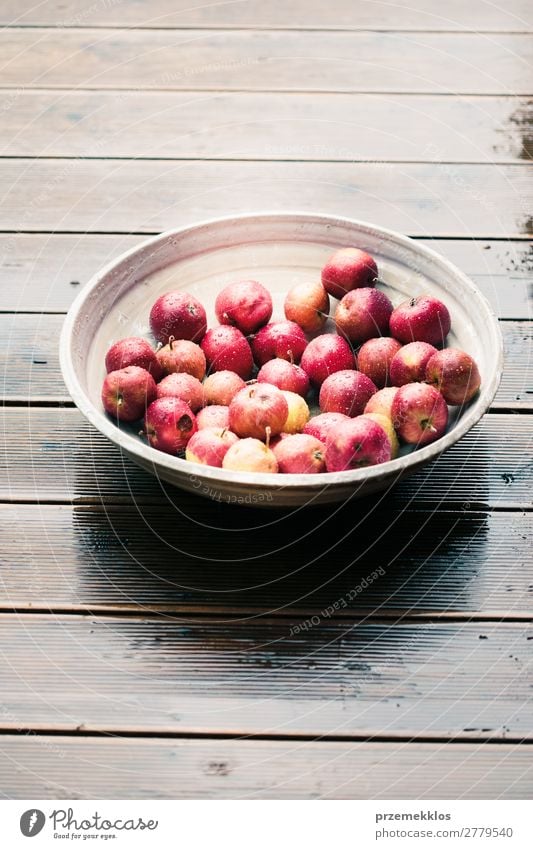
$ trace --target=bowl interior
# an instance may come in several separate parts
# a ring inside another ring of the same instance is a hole
[[[148,318],[151,305],[161,293],[180,288],[192,293],[205,305],[210,325],[217,324],[214,314],[215,297],[222,287],[232,281],[249,278],[258,279],[272,292],[274,303],[273,319],[283,319],[283,300],[288,289],[298,281],[319,278],[321,268],[328,256],[338,247],[355,245],[369,251],[378,261],[382,288],[396,305],[407,297],[421,293],[434,294],[445,302],[452,315],[452,332],[447,343],[468,351],[478,362],[483,382],[482,393],[462,412],[453,409],[448,434],[443,440],[454,441],[453,433],[465,415],[475,421],[487,406],[497,386],[501,353],[497,323],[486,302],[467,278],[445,260],[416,243],[395,234],[355,222],[318,217],[286,214],[258,216],[205,223],[181,232],[164,234],[145,243],[102,271],[78,298],[66,327],[68,353],[63,352],[63,365],[67,382],[77,404],[94,423],[120,444],[123,433],[113,426],[117,437],[106,426],[100,398],[101,385],[105,374],[104,357],[109,346],[118,339],[130,335],[150,336]],[[163,467],[167,464],[185,463],[152,450],[139,441],[139,449],[152,455],[151,462]],[[284,476],[284,487],[290,486],[292,476]]]

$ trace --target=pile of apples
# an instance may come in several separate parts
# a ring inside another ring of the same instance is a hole
[[[283,304],[286,320],[270,323],[273,308],[271,295],[261,283],[250,279],[227,285],[216,298],[215,311],[220,324],[208,330],[205,309],[195,297],[180,290],[161,295],[150,311],[150,328],[159,345],[155,350],[145,338],[132,337],[115,342],[106,355],[102,402],[107,413],[118,423],[145,420],[142,433],[152,447],[193,462],[236,471],[298,473],[336,472],[384,463],[397,456],[400,442],[419,447],[439,439],[447,430],[449,405],[462,405],[471,400],[480,387],[480,373],[472,357],[459,349],[443,347],[452,324],[447,306],[434,297],[421,295],[394,306],[379,286],[378,268],[372,256],[356,248],[336,250],[322,270],[321,281],[298,283],[288,293]],[[333,315],[336,333],[322,332],[330,313],[330,297],[338,300]],[[311,417],[309,402],[318,400],[320,413]]]

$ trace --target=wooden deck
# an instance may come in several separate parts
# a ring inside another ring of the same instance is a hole
[[[533,18],[528,0],[462,2],[354,0],[278,0],[199,5],[173,0],[106,2],[5,0],[0,7],[0,270],[0,364],[4,447],[0,483],[0,794],[5,798],[527,798],[533,797],[533,574],[532,451],[533,418],[532,301]],[[132,464],[88,425],[69,400],[59,372],[57,343],[64,312],[97,268],[148,234],[208,217],[267,208],[315,210],[374,221],[422,240],[461,266],[486,294],[500,318],[506,353],[504,380],[491,409],[478,426],[447,454],[382,497],[292,515],[233,509],[166,488]]]

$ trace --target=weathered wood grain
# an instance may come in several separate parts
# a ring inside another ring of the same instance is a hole
[[[65,234],[45,235],[35,234],[0,234],[0,279],[2,308],[7,311],[52,312],[64,312],[69,308],[74,297],[94,273],[121,253],[142,242],[142,236],[81,234],[71,235]],[[422,241],[452,261],[472,278],[490,301],[500,318],[509,319],[524,319],[533,317],[533,246],[525,241],[493,240],[429,240]]]
[[[56,735],[11,736],[3,734],[0,738],[0,796],[14,799],[132,799],[396,799],[400,794],[403,799],[530,799],[533,794],[533,783],[530,746],[524,745],[479,743],[388,743],[236,740],[113,738]]]
[[[399,0],[393,4],[384,1],[339,0],[326,4],[318,0],[250,0],[243,2],[193,5],[189,0],[141,0],[132,4],[111,0],[87,4],[84,0],[51,0],[37,4],[30,0],[3,0],[0,15],[0,23],[7,25],[41,25],[61,27],[69,26],[76,27],[99,26],[174,28],[191,27],[295,29],[299,31],[309,29],[435,30],[454,31],[526,31],[532,29],[531,8],[527,0],[509,0],[504,6],[480,0],[474,6],[459,0],[448,0],[445,7],[437,0]]]
[[[191,502],[191,497],[163,483],[137,467],[85,421],[75,408],[7,408],[3,415],[3,433],[7,450],[0,460],[0,500],[22,501],[56,501],[127,503],[133,498],[137,504],[165,502],[169,499],[179,505]],[[512,414],[491,414],[438,460],[397,485],[387,497],[386,506],[403,510],[413,501],[419,508],[429,505],[464,507],[518,507],[531,505],[531,417]],[[363,502],[356,502],[354,509],[363,510]]]
[[[182,162],[57,160],[0,159],[0,192],[4,198],[0,210],[0,231],[59,231],[151,233],[224,215],[270,210],[318,212],[372,221],[410,235],[428,236],[489,237],[532,235],[533,219],[530,214],[533,189],[528,166],[505,166],[442,164],[229,162],[186,161]]]
[[[0,548],[2,564],[0,608],[106,611],[106,609],[208,612],[221,618],[234,614],[319,616],[324,619],[359,616],[398,617],[428,615],[482,617],[533,617],[533,564],[530,553],[533,542],[533,516],[524,512],[487,514],[387,509],[387,503],[360,505],[355,518],[353,503],[315,513],[311,524],[305,510],[290,515],[237,511],[184,497],[177,510],[175,505],[93,508],[45,505],[0,505]],[[386,512],[387,521],[381,526],[378,519]]]
[[[533,104],[527,98],[424,96],[345,94],[297,94],[176,92],[42,91],[21,90],[14,99],[6,95],[8,107],[2,114],[1,156],[32,156],[239,159],[309,161],[432,161],[438,148],[440,158],[449,162],[518,162],[532,159]]]
[[[521,624],[467,623],[335,623],[321,621],[302,631],[302,620],[263,619],[221,623],[208,619],[175,619],[171,617],[104,617],[21,614],[0,616],[4,643],[1,724],[5,727],[68,730],[125,730],[191,733],[288,734],[442,738],[533,739],[533,719],[530,708],[531,683],[528,673],[533,653],[533,626]]]
[[[70,400],[62,379],[59,366],[58,340],[64,318],[62,315],[9,314],[0,314],[0,374],[3,378],[0,388],[0,400],[24,403],[31,401],[51,401],[64,402]],[[533,364],[531,350],[533,339],[533,321],[513,322],[501,322],[505,351],[503,379],[493,404],[494,409],[533,409]]]
[[[453,34],[385,32],[281,32],[234,30],[156,30],[54,29],[10,28],[0,31],[0,48],[4,62],[0,83],[2,87],[124,89],[211,90],[393,92],[472,94],[530,94],[529,64],[533,55],[531,41],[526,34],[495,34],[490,37],[476,33]]]

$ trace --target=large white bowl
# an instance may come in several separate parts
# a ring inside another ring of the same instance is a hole
[[[301,213],[271,213],[214,220],[154,237],[122,255],[92,278],[76,299],[65,320],[60,343],[61,366],[65,383],[76,405],[88,420],[135,462],[159,478],[192,492],[224,502],[272,507],[335,502],[385,489],[437,456],[468,432],[490,405],[499,384],[502,367],[502,341],[496,317],[478,289],[459,269],[430,249],[395,232],[353,220]],[[345,246],[358,246],[376,257],[385,289],[394,304],[420,292],[439,296],[450,309],[453,327],[449,343],[468,351],[477,361],[483,379],[480,393],[465,409],[452,411],[448,433],[435,443],[378,466],[353,471],[318,475],[278,475],[237,473],[190,463],[151,448],[137,435],[135,428],[119,428],[105,415],[100,398],[105,352],[113,341],[128,335],[149,335],[148,317],[151,304],[164,291],[181,288],[195,294],[204,304],[212,324],[215,294],[232,279],[257,278],[274,294],[274,318],[283,318],[283,297],[290,286],[298,281],[318,278],[321,267],[332,250]]]

